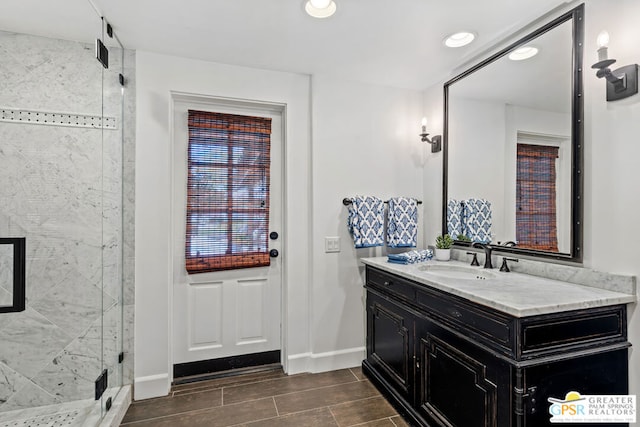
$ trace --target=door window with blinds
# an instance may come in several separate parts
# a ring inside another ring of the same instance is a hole
[[[189,274],[235,269],[265,266],[270,264],[268,245],[271,118],[188,110],[188,166],[186,232],[186,269]]]

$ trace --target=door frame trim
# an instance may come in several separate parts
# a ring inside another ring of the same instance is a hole
[[[169,132],[171,140],[171,147],[174,147],[175,139],[175,131],[174,120],[176,103],[188,103],[231,108],[238,108],[263,112],[277,113],[281,115],[281,122],[282,142],[281,147],[282,171],[282,180],[283,184],[281,201],[282,225],[281,236],[287,236],[287,213],[286,209],[287,203],[287,164],[286,160],[287,146],[287,104],[274,102],[208,95],[170,90],[170,96],[171,106],[170,113]],[[287,257],[283,256],[282,263],[280,291],[280,357],[284,372],[288,372],[287,329],[287,298],[288,294],[287,265]],[[174,260],[172,255],[168,267],[168,272],[170,283],[167,290],[168,294],[168,365],[169,381],[173,383],[173,332],[174,320],[173,315],[174,303],[173,298]],[[170,186],[172,206],[175,193],[174,166],[175,168],[174,149],[169,149]],[[175,243],[174,234],[174,216],[172,207],[169,212],[169,253],[172,254]],[[282,238],[281,243],[283,253],[287,253],[287,239]]]

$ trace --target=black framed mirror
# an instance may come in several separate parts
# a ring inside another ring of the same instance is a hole
[[[461,248],[475,243],[490,244],[495,251],[576,262],[582,262],[583,218],[583,84],[584,3],[545,24],[445,83],[444,89],[443,174],[442,232],[456,239],[454,247]],[[532,53],[536,54],[526,59],[521,59]]]
[[[26,259],[26,251],[25,238],[0,238],[0,313],[25,311],[25,281]]]

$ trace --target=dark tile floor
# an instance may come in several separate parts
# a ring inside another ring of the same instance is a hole
[[[254,427],[302,427],[325,426],[399,427],[407,425],[392,407],[363,375],[360,368],[354,368],[315,374],[302,374],[287,376],[281,370],[247,374],[174,386],[169,396],[136,402],[130,406],[121,425],[131,427],[163,426],[180,427],[184,426],[195,427],[241,426]]]

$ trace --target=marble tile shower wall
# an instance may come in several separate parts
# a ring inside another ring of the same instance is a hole
[[[123,365],[123,384],[133,384],[134,376],[134,359],[133,354],[134,344],[135,262],[135,130],[136,126],[135,117],[136,106],[135,91],[136,84],[135,77],[135,51],[125,49],[124,56],[124,72],[126,84],[123,111],[123,126],[124,131],[123,140],[123,200],[122,204],[123,212],[122,224],[123,228],[123,278],[123,347],[125,354]]]
[[[105,70],[104,115],[118,117],[118,130],[103,130],[97,129],[0,122],[0,236],[27,236],[27,308],[24,312],[0,314],[0,412],[31,407],[92,398],[95,380],[104,367],[109,369],[110,385],[120,385],[120,369],[124,374],[124,383],[131,383],[132,373],[133,286],[134,132],[134,52],[125,51],[125,73],[128,78],[123,121],[120,115],[120,87],[109,82],[118,79],[123,55],[111,52],[109,70]],[[102,68],[94,58],[93,45],[0,31],[0,107],[45,111],[100,115],[102,111]],[[118,368],[117,360],[124,328],[125,367]],[[124,282],[125,289],[121,296],[120,286]],[[120,312],[124,303],[124,320]]]
[[[0,245],[0,305],[2,306],[11,305],[13,301],[13,281],[12,266],[13,250],[11,246],[7,245]]]

